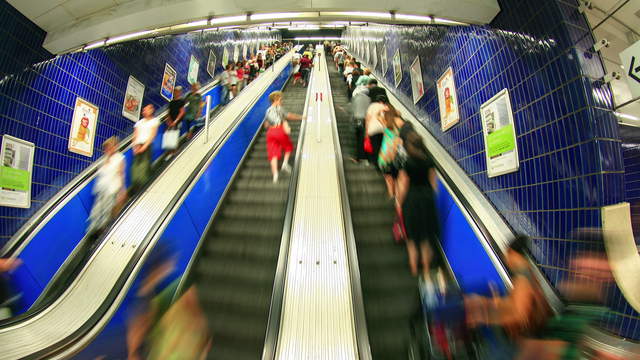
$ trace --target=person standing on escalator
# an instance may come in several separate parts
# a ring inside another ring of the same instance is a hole
[[[271,105],[267,110],[265,115],[264,126],[267,130],[266,138],[267,140],[267,156],[270,163],[271,170],[273,177],[273,183],[277,183],[279,175],[278,168],[278,162],[284,150],[284,157],[281,170],[287,172],[292,171],[288,162],[293,149],[293,145],[289,136],[290,132],[288,121],[302,120],[303,116],[296,114],[287,112],[282,106],[283,94],[280,90],[270,93],[269,98]]]
[[[148,104],[143,109],[143,118],[134,124],[133,147],[134,158],[131,169],[132,175],[132,185],[131,194],[139,191],[146,183],[150,177],[151,169],[151,146],[157,134],[159,124],[158,120],[154,117],[155,109],[152,104]]]
[[[313,66],[313,63],[306,52],[303,56],[300,61],[300,71],[302,75],[303,86],[306,87],[308,83],[309,77],[310,72]]]

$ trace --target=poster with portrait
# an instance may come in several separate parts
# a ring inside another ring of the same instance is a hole
[[[399,49],[397,49],[393,57],[392,61],[394,76],[395,86],[398,87],[402,79],[402,75],[401,60],[400,53]]]
[[[224,47],[222,58],[222,60],[221,58],[223,68],[225,69],[229,62],[229,51],[227,47]]]
[[[92,157],[94,148],[94,140],[97,127],[98,115],[99,110],[98,107],[81,98],[77,97],[75,105],[72,119],[68,145],[69,151],[89,157]]]
[[[145,85],[143,84],[134,77],[130,75],[128,82],[125,94],[123,106],[122,111],[122,115],[126,118],[132,121],[137,122],[140,118],[141,104],[142,104],[145,87]]]
[[[240,54],[240,50],[239,45],[235,45],[234,48],[233,60],[234,64],[238,62]]]
[[[161,88],[160,91],[162,97],[169,101],[171,101],[173,97],[173,93],[176,82],[177,74],[174,68],[166,62]]]
[[[371,49],[371,69],[372,71],[376,69],[378,62],[378,55],[377,44],[374,42],[372,42]]]
[[[493,177],[517,171],[519,167],[519,159],[516,140],[516,136],[513,116],[508,89],[504,89],[487,101],[480,107],[480,111],[482,123],[485,146],[485,153],[488,177]]]
[[[0,156],[2,160],[2,165],[0,168],[0,206],[23,208],[29,208],[31,205],[31,190],[34,153],[35,147],[33,143],[7,135],[3,135]]]
[[[190,60],[187,79],[189,84],[193,84],[197,82],[198,80],[199,63],[196,58],[192,55],[191,54]]]
[[[386,75],[388,68],[388,62],[387,53],[387,49],[385,44],[384,44],[380,47],[382,48],[381,57],[381,64],[382,74],[385,75]]]
[[[446,131],[454,125],[459,122],[459,114],[457,94],[455,85],[453,69],[450,66],[437,81],[437,87],[442,131]]]
[[[248,47],[246,43],[243,44],[242,54],[242,58],[243,60],[247,60]]]
[[[209,55],[207,63],[207,71],[212,78],[216,77],[215,76],[216,60],[217,62],[216,56],[213,50],[211,49],[209,53]]]
[[[412,89],[413,102],[415,104],[423,97],[425,92],[424,85],[421,68],[420,61],[417,55],[410,67],[410,77]]]

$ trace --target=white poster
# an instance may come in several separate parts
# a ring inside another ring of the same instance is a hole
[[[397,49],[394,55],[392,60],[393,70],[394,76],[395,86],[398,87],[402,79],[401,59],[399,49]]]
[[[239,45],[235,45],[234,48],[234,53],[233,58],[234,64],[238,62],[240,54],[240,50]]]
[[[242,54],[242,58],[243,60],[247,60],[247,57],[248,47],[246,43],[244,44],[243,45]]]
[[[439,79],[437,82],[437,87],[442,131],[446,131],[458,122],[460,117],[459,114],[457,94],[454,78],[453,68],[449,67]]]
[[[189,84],[193,84],[197,82],[198,80],[199,63],[196,58],[192,55],[191,54],[190,60],[187,79]]]
[[[222,60],[222,65],[225,70],[226,68],[226,67],[229,62],[229,52],[227,47],[225,47],[223,51]]]
[[[388,68],[388,62],[387,53],[387,49],[385,44],[382,45],[381,62],[382,74],[385,75],[386,75]]]
[[[2,140],[1,154],[2,164],[0,168],[0,206],[27,208],[31,207],[31,187],[34,152],[35,147],[33,143],[29,142],[7,135],[3,135]]]
[[[160,92],[162,97],[164,97],[167,101],[171,101],[173,98],[173,93],[177,79],[177,73],[173,67],[168,63],[165,64],[165,69],[161,86]]]
[[[372,50],[371,59],[371,64],[372,70],[376,69],[378,61],[378,57],[377,52],[378,54],[377,45],[374,41],[372,44],[371,52]]]
[[[94,149],[94,143],[97,126],[98,116],[99,111],[98,107],[78,97],[76,101],[72,119],[68,144],[68,150],[75,153],[83,155],[88,157],[92,157]]]
[[[207,64],[207,71],[212,78],[216,77],[215,76],[216,60],[217,62],[216,56],[213,50],[210,50],[209,56]]]
[[[517,171],[519,167],[519,161],[514,122],[508,89],[504,89],[497,94],[482,105],[480,109],[485,146],[485,153],[488,177],[493,177]]]
[[[421,69],[420,61],[417,55],[410,68],[410,77],[412,89],[413,100],[415,105],[423,96],[425,92]]]
[[[126,118],[132,121],[137,122],[140,118],[141,104],[142,104],[145,86],[133,76],[129,76],[128,82],[125,94],[122,112],[122,115]]]

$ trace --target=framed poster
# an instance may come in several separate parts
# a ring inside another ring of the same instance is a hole
[[[198,80],[199,63],[196,58],[192,55],[191,54],[190,60],[187,79],[189,84],[193,84],[197,82]]]
[[[420,61],[417,55],[410,67],[410,77],[412,89],[413,100],[415,105],[424,95],[424,86],[421,69]]]
[[[0,206],[23,208],[29,208],[31,205],[31,188],[33,168],[33,160],[35,147],[33,143],[7,135],[3,135],[0,156],[2,160],[2,165],[0,168]]]
[[[364,54],[364,58],[366,63],[369,63],[370,61],[370,43],[369,41],[365,41]]]
[[[385,75],[386,75],[388,68],[388,62],[387,53],[387,49],[385,44],[382,45],[381,62],[382,74]]]
[[[125,94],[122,112],[122,115],[126,118],[132,121],[137,122],[140,118],[141,105],[143,100],[143,97],[145,86],[133,76],[129,76],[128,82]]]
[[[442,131],[446,131],[458,122],[459,122],[459,113],[457,95],[454,78],[453,68],[449,67],[437,81],[437,87]]]
[[[378,56],[377,45],[374,41],[374,43],[372,43],[371,52],[371,66],[372,70],[375,70],[377,66],[378,60]]]
[[[401,61],[399,49],[397,49],[393,57],[392,61],[394,76],[395,86],[398,87],[402,79],[402,76]]]
[[[234,47],[234,51],[233,58],[234,64],[238,62],[240,54],[240,50],[239,45],[235,45]]]
[[[519,161],[514,123],[512,111],[508,89],[504,89],[497,94],[482,105],[480,109],[485,146],[485,154],[487,165],[488,177],[493,177],[517,171],[519,167]]]
[[[211,49],[209,53],[209,55],[207,63],[207,71],[212,78],[214,78],[215,74],[216,62],[217,61],[216,56],[213,50]]]
[[[161,96],[165,98],[166,100],[171,101],[173,97],[173,92],[176,82],[177,74],[174,68],[166,62],[163,78],[162,85],[160,90]]]
[[[243,60],[247,60],[247,57],[248,47],[246,43],[244,44],[243,45],[242,54],[242,58]]]
[[[222,65],[225,70],[229,62],[229,51],[227,47],[224,47],[222,58]]]
[[[86,156],[92,157],[94,148],[94,142],[97,124],[99,108],[83,99],[78,97],[75,104],[72,120],[68,144],[69,151]]]

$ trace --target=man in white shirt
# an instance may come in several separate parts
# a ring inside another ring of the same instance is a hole
[[[157,134],[159,123],[158,119],[154,117],[155,108],[152,104],[148,104],[143,109],[143,118],[138,121],[134,126],[133,147],[134,159],[132,165],[132,192],[138,191],[148,181],[151,170],[151,146]]]

